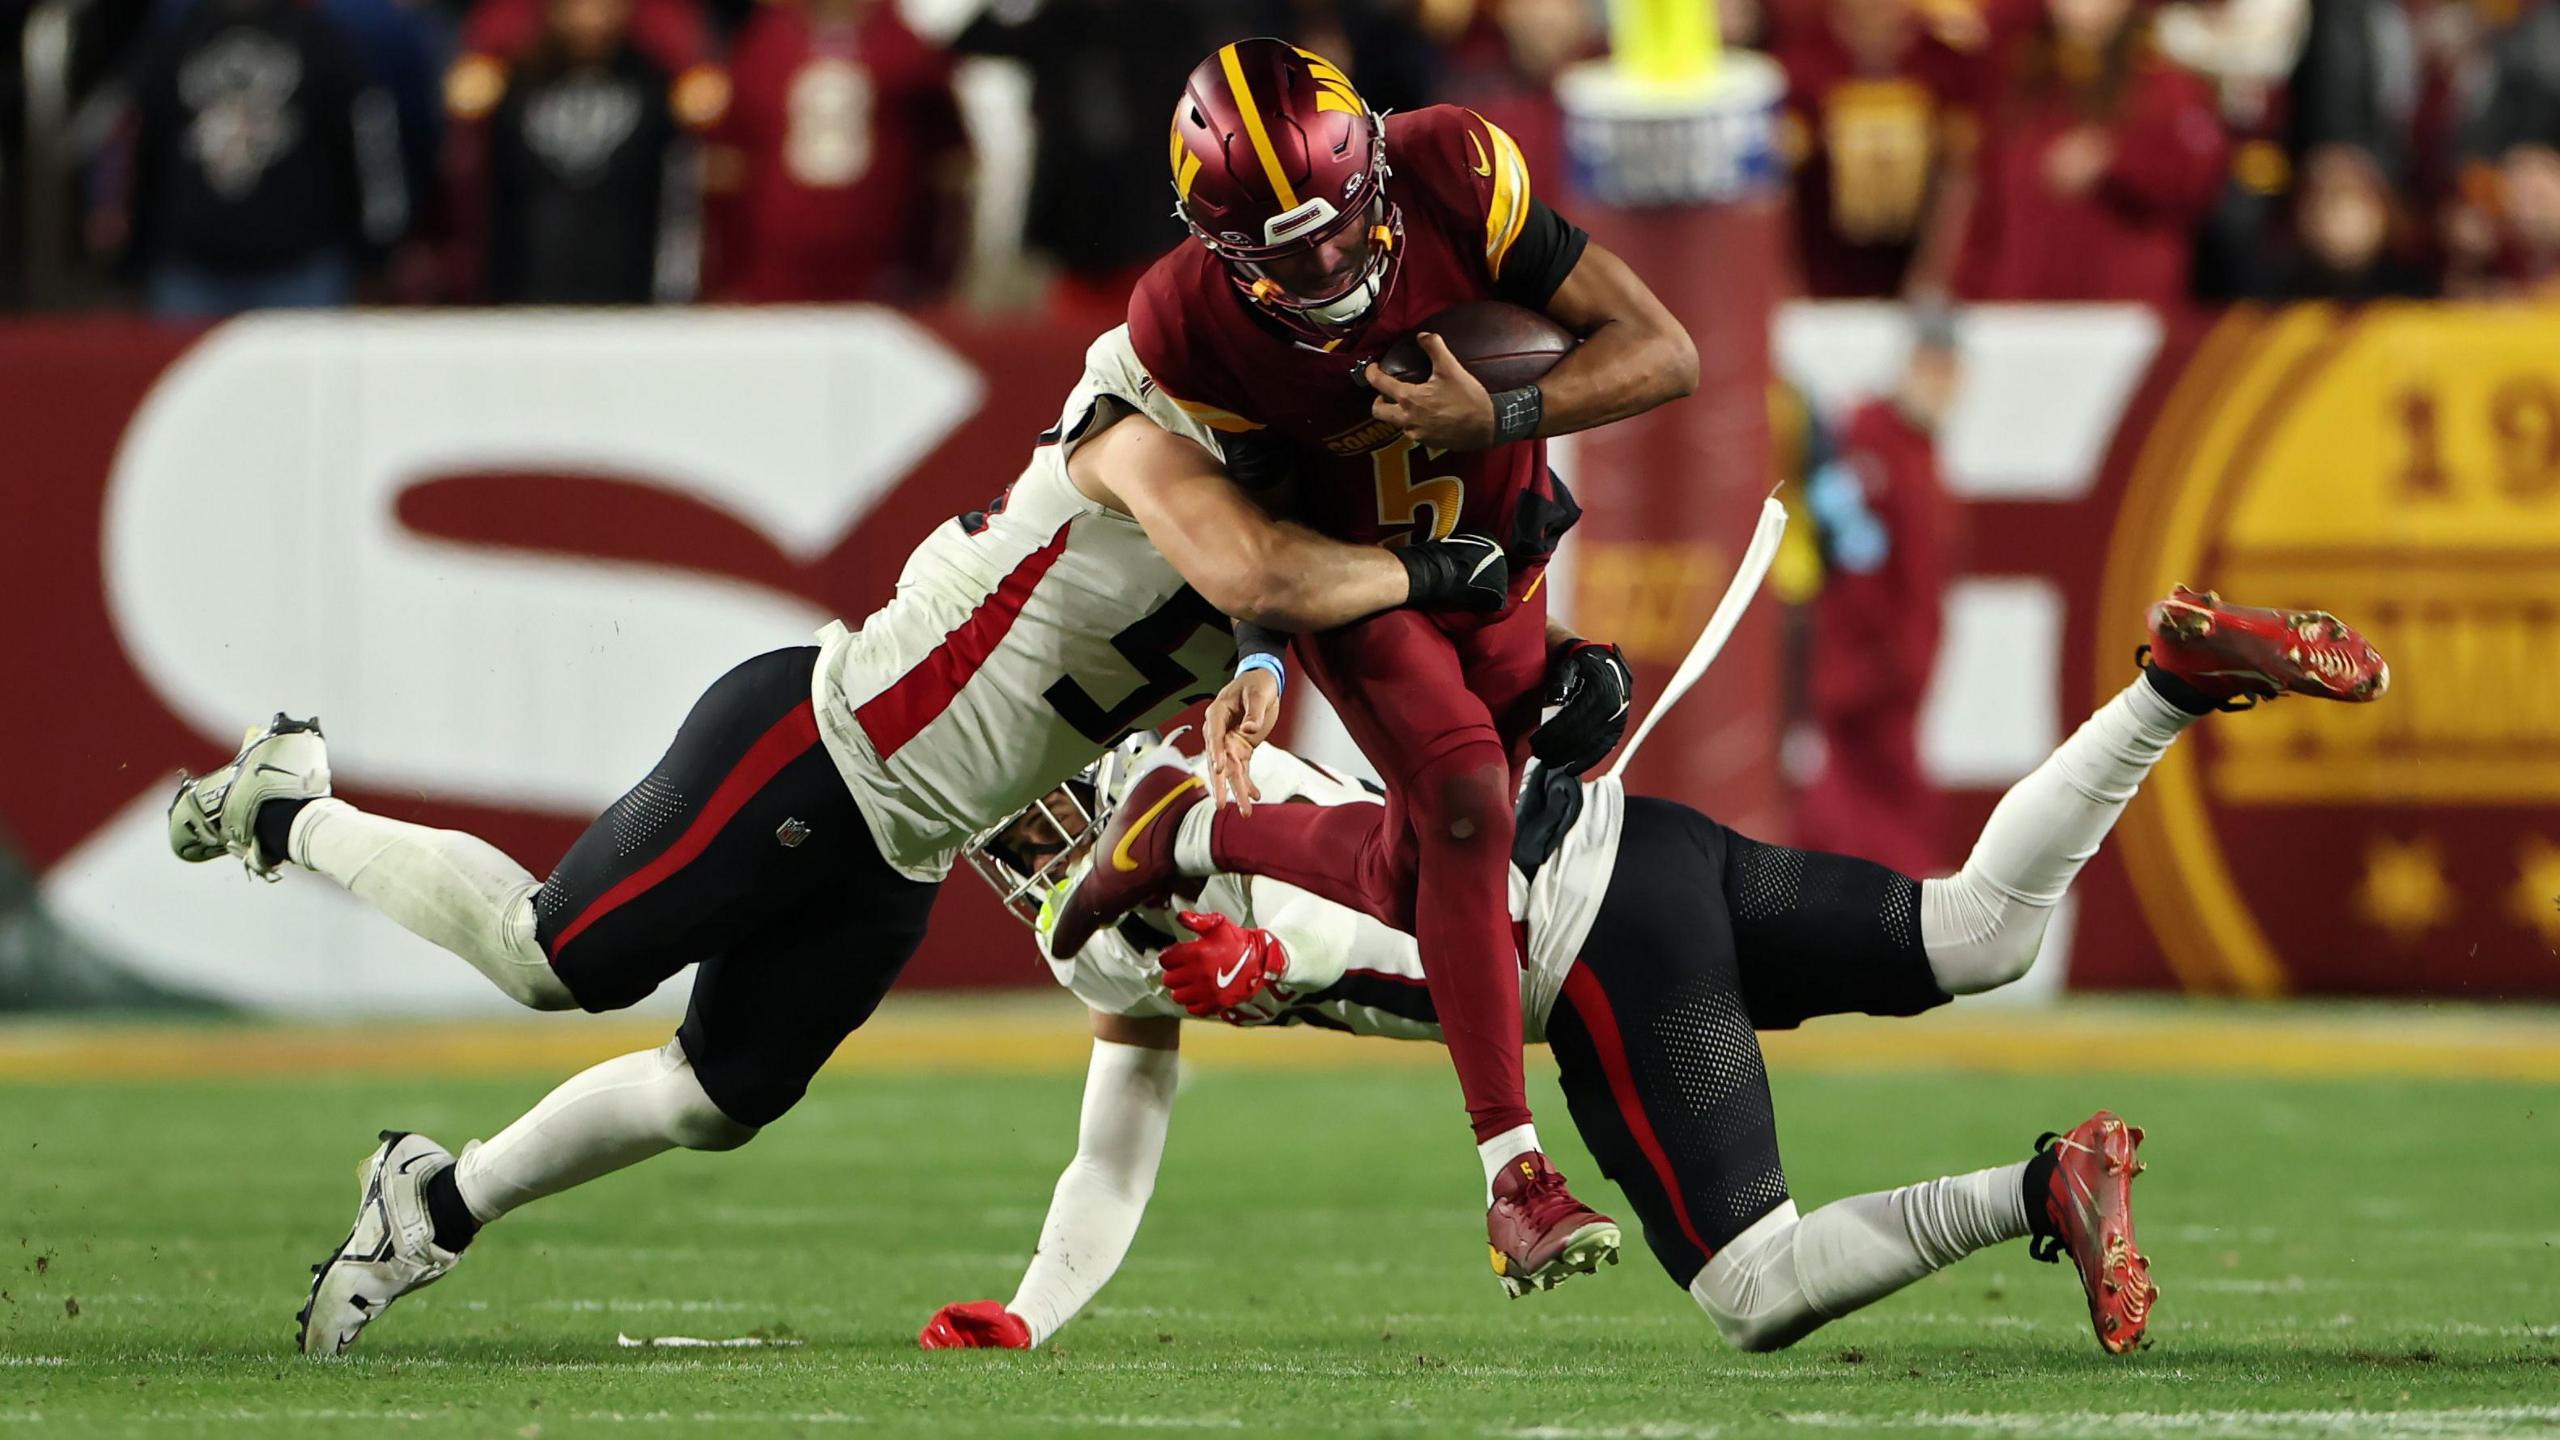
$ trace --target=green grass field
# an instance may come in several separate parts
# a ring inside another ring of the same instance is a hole
[[[1079,1071],[829,1075],[793,1117],[733,1156],[675,1155],[521,1213],[487,1232],[455,1275],[378,1323],[355,1359],[310,1364],[289,1349],[306,1270],[347,1225],[356,1163],[384,1124],[460,1140],[502,1125],[556,1076],[512,1075],[0,1082],[0,1436],[17,1435],[1064,1435],[1138,1432],[1522,1437],[1526,1440],[1782,1435],[2449,1436],[2560,1431],[2560,1083],[2486,1080],[1781,1071],[1777,1091],[1792,1180],[1803,1203],[2020,1156],[2035,1133],[2106,1103],[2151,1129],[2139,1215],[2163,1290],[2150,1351],[2118,1361],[2094,1347],[2071,1272],[2030,1262],[2020,1244],[1977,1257],[1776,1357],[1734,1355],[1639,1246],[1620,1268],[1514,1304],[1488,1278],[1452,1081],[1431,1067],[1254,1070],[1221,1063],[1191,1077],[1153,1208],[1128,1264],[1086,1316],[1040,1353],[919,1353],[912,1335],[939,1302],[1009,1295],[1073,1136]],[[787,1349],[624,1349],[617,1336],[781,1337]],[[1557,1158],[1579,1180],[1590,1162],[1567,1140]],[[1539,1089],[1556,1140],[1562,1101]]]

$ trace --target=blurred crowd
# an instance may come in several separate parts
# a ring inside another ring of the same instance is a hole
[[[1951,296],[1975,300],[2342,299],[2551,291],[2560,280],[2560,4],[2539,0],[1771,0],[1753,21],[1789,79],[1784,142],[1794,163],[1796,240],[1804,290],[1818,296]]]
[[[1179,238],[1157,159],[1164,115],[1186,69],[1225,38],[1279,32],[1341,60],[1379,107],[1466,102],[1514,132],[1550,195],[1565,176],[1553,77],[1603,44],[1602,0],[42,0],[20,6],[0,90],[0,171],[9,237],[57,211],[73,263],[33,305],[137,295],[154,313],[197,317],[268,305],[969,299],[980,304],[1115,304],[1136,269]],[[2511,294],[2560,286],[2560,0],[1723,0],[1727,38],[1773,54],[1789,82],[1780,139],[1792,167],[1793,282],[1811,296],[1986,300],[2141,300]],[[30,101],[62,87],[58,134],[29,134]],[[68,204],[30,208],[28,189],[65,187]]]

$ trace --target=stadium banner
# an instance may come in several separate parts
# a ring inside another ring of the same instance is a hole
[[[360,805],[482,834],[539,870],[651,763],[701,688],[737,661],[877,607],[917,537],[1007,485],[1073,379],[1086,337],[1032,321],[984,322],[850,310],[259,315],[196,334],[101,319],[0,325],[0,431],[12,440],[0,524],[14,611],[0,638],[15,700],[0,713],[0,1009],[175,997],[301,1014],[504,1011],[510,1005],[467,968],[307,876],[261,887],[226,865],[184,869],[168,856],[163,813],[175,770],[219,764],[245,725],[280,709],[324,718],[342,793]],[[2039,969],[2085,988],[2560,996],[2560,683],[2545,662],[2560,642],[2560,312],[2411,306],[2166,318],[2120,307],[1983,309],[1965,320],[1966,390],[1938,445],[1963,540],[1921,746],[1948,806],[1953,853],[1999,794],[2129,675],[2144,604],[2180,579],[2263,603],[2329,605],[2365,628],[2394,662],[2394,692],[2372,710],[2298,704],[2204,726],[2174,751],[2081,886]],[[1903,321],[1887,307],[1792,306],[1778,314],[1773,364],[1824,406],[1889,389],[1902,361]],[[914,984],[1045,984],[1026,935],[963,873],[943,896]],[[1558,598],[1588,623],[1646,614],[1624,564],[1586,565],[1560,560]],[[1686,514],[1678,474],[1573,475],[1588,505]],[[1773,694],[1775,656],[1727,658],[1685,704]],[[1740,512],[1663,527],[1664,550],[1748,530]],[[1715,787],[1652,771],[1645,785],[1715,812]],[[1666,587],[1714,595],[1721,569]]]

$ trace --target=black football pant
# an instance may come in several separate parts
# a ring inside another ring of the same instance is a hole
[[[588,827],[536,895],[537,937],[559,977],[584,1009],[601,1012],[631,1005],[689,964],[699,964],[679,1039],[708,1095],[733,1121],[761,1127],[788,1111],[842,1040],[867,1020],[920,942],[938,885],[902,877],[885,862],[819,736],[810,694],[816,647],[775,651],[738,665],[704,692],[653,771]]]
[[[1675,802],[1630,796],[1613,874],[1597,917],[1548,1020],[1547,1035],[1576,1126],[1606,1174],[1629,1197],[1652,1249],[1673,1279],[1685,1287],[1718,1249],[1788,1196],[1757,1030],[1791,1028],[1814,1016],[1853,1012],[1907,1016],[1946,1002],[1927,965],[1919,934],[1919,884],[1910,878],[1864,860],[1761,844]]]

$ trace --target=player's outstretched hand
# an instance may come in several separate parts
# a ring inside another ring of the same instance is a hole
[[[1261,795],[1249,769],[1252,752],[1272,735],[1281,711],[1278,680],[1265,669],[1255,668],[1232,679],[1206,707],[1203,718],[1203,750],[1209,762],[1212,804],[1219,807],[1233,801],[1247,815]]]
[[[1606,758],[1625,735],[1631,712],[1632,674],[1617,646],[1579,640],[1551,657],[1546,683],[1546,701],[1561,708],[1532,734],[1532,754],[1548,769],[1579,775]]]
[[[1432,363],[1429,377],[1416,384],[1397,380],[1373,362],[1364,369],[1364,380],[1380,397],[1373,403],[1373,417],[1394,425],[1417,444],[1442,450],[1477,451],[1493,445],[1497,422],[1491,396],[1436,333],[1424,332],[1416,338]]]
[[[993,1300],[947,1304],[935,1313],[919,1333],[918,1342],[922,1349],[991,1348],[1032,1349],[1032,1339],[1026,1322]]]
[[[1222,914],[1185,911],[1178,915],[1179,922],[1198,936],[1165,948],[1158,956],[1168,993],[1192,1015],[1220,1017],[1234,1024],[1269,1018],[1267,1011],[1246,1009],[1287,972],[1288,956],[1280,941],[1268,931],[1239,926]]]

